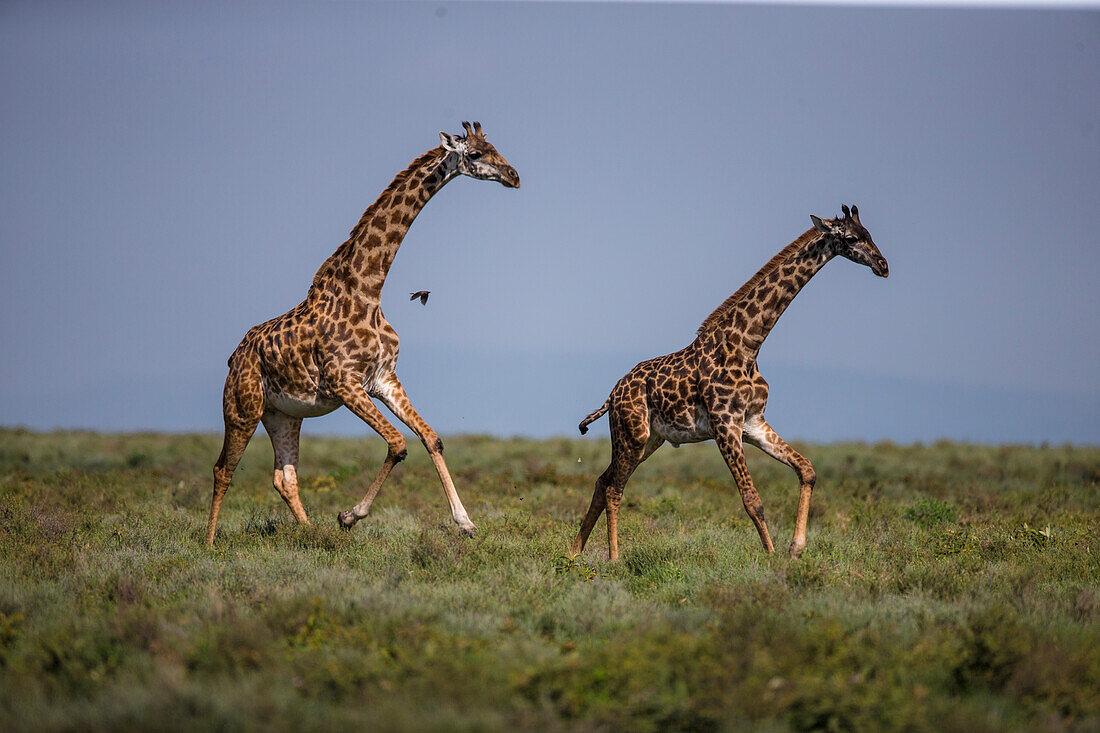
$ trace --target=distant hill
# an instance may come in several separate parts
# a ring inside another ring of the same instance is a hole
[[[987,443],[1069,443],[1100,446],[1100,396],[951,384],[804,366],[771,365],[762,359],[761,369],[772,387],[767,414],[772,425],[786,438],[816,441],[861,440],[865,441],[928,442],[942,438]],[[433,353],[403,349],[398,370],[415,406],[436,430],[445,434],[478,433],[540,437],[575,434],[578,421],[603,401],[617,379],[648,354],[606,356],[511,354]],[[221,431],[222,370],[159,381],[145,377],[60,390],[56,395],[18,394],[9,386],[0,386],[0,424],[45,429],[64,427],[106,430]],[[360,435],[370,430],[344,409],[305,423],[307,434]],[[593,435],[607,435],[606,418],[593,424]]]

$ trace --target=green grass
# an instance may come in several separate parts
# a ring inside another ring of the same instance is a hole
[[[800,561],[764,555],[717,450],[710,444],[661,450],[637,472],[626,491],[620,525],[622,561],[609,564],[602,520],[583,556],[566,554],[608,453],[607,441],[449,439],[446,453],[460,493],[481,533],[471,540],[457,536],[427,454],[416,444],[383,489],[371,515],[348,533],[338,530],[334,514],[358,500],[386,451],[378,440],[304,439],[300,468],[303,499],[314,525],[298,528],[270,485],[271,451],[262,435],[252,442],[223,507],[216,550],[202,546],[217,436],[0,432],[0,730],[115,729],[288,729],[362,725],[367,729],[724,730],[1100,730],[1100,448],[858,445],[799,446],[818,469],[806,553]],[[790,543],[798,484],[788,469],[755,452],[749,458],[777,547]]]

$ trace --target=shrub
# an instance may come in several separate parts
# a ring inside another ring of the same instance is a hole
[[[957,509],[947,502],[931,497],[924,497],[905,509],[904,516],[918,525],[926,528],[943,523],[951,523],[957,521]]]

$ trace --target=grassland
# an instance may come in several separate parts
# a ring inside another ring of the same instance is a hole
[[[269,483],[270,447],[262,436],[249,448],[224,507],[215,550],[201,545],[218,437],[205,435],[110,435],[0,432],[0,729],[283,729],[362,725],[368,729],[723,730],[1100,730],[1100,448],[850,445],[800,446],[818,471],[807,551],[800,561],[765,556],[713,445],[663,449],[641,468],[627,490],[621,522],[622,560],[608,563],[602,522],[580,558],[565,554],[607,454],[606,441],[449,439],[446,452],[460,492],[481,533],[474,540],[457,537],[429,461],[419,445],[393,474],[370,516],[349,533],[338,530],[334,514],[357,500],[385,451],[378,441],[306,438],[300,479],[313,526],[297,528]],[[788,470],[756,452],[750,460],[778,546],[789,542],[798,486]]]

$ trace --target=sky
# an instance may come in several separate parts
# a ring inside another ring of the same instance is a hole
[[[404,240],[383,292],[383,310],[402,338],[398,373],[420,414],[442,434],[568,435],[635,363],[690,344],[701,321],[773,255],[810,226],[809,215],[834,216],[853,203],[891,266],[885,281],[847,260],[835,259],[796,298],[762,348],[758,365],[771,386],[768,420],[787,439],[999,442],[1100,444],[1100,240],[1100,10],[1064,9],[617,3],[90,3],[45,1],[0,4],[0,425],[107,430],[219,431],[226,359],[248,328],[300,303],[314,273],[398,171],[466,120],[475,120],[523,178],[520,190],[459,177],[431,199]],[[364,435],[370,429],[344,410],[306,422],[306,433]],[[425,307],[407,297],[421,288],[433,292]]]

